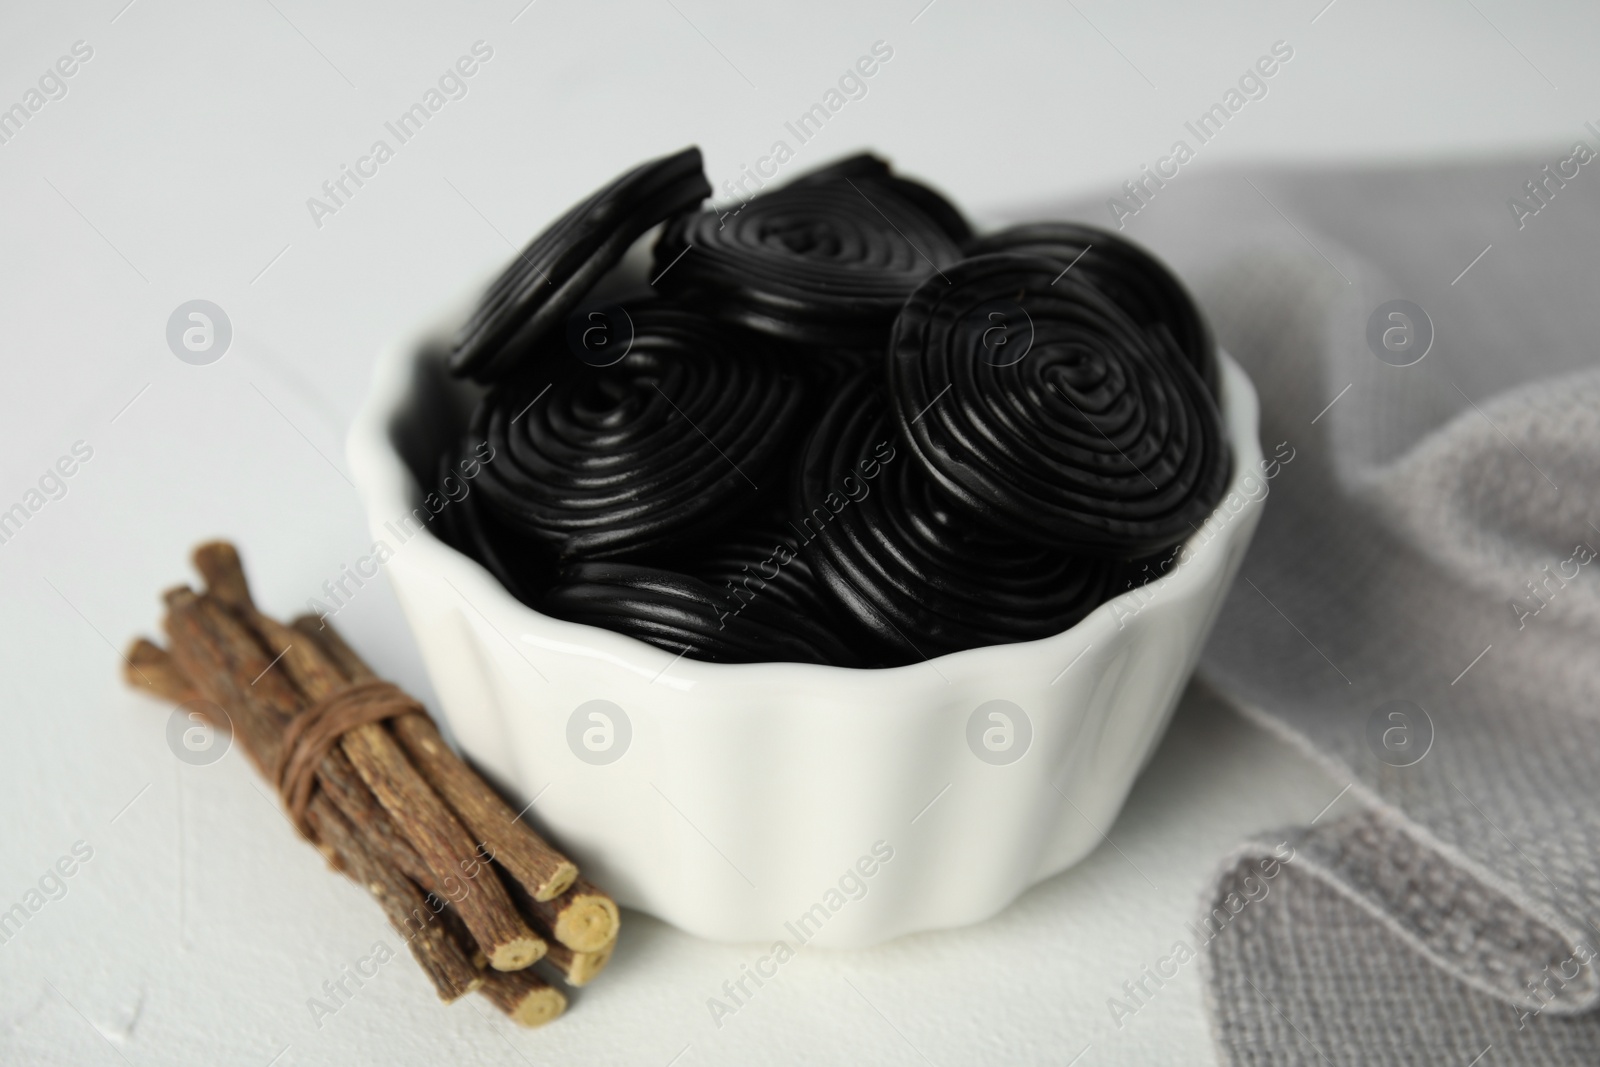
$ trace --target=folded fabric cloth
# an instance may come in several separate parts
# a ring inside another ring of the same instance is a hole
[[[1381,172],[1221,174],[1171,182],[1128,223],[1127,234],[1152,246],[1192,279],[1224,346],[1245,366],[1261,395],[1265,452],[1293,457],[1274,472],[1263,522],[1202,661],[1203,676],[1253,719],[1297,744],[1349,785],[1311,827],[1269,835],[1229,856],[1203,906],[1208,997],[1220,1059],[1235,1064],[1592,1064],[1600,1062],[1600,570],[1600,299],[1600,173],[1546,183],[1537,214],[1524,210],[1546,158],[1512,163]],[[1398,299],[1417,305],[1394,319],[1383,306]]]

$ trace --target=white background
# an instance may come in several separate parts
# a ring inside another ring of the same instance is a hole
[[[238,540],[264,605],[287,616],[366,549],[365,527],[344,469],[342,438],[378,346],[492,268],[572,201],[634,162],[697,142],[715,186],[758,157],[877,40],[894,55],[790,166],[790,172],[866,146],[942,186],[981,223],[1116,186],[1156,157],[1274,41],[1288,41],[1295,57],[1192,166],[1200,169],[1466,158],[1562,147],[1600,108],[1593,54],[1600,9],[1493,1],[1175,4],[832,3],[777,10],[693,0],[581,5],[565,0],[326,6],[302,0],[223,3],[9,3],[0,19],[0,108],[17,101],[78,40],[94,55],[0,152],[0,509],[17,502],[77,440],[94,455],[0,552],[0,908],[9,907],[78,839],[95,855],[0,953],[0,1059],[7,1063],[591,1063],[913,1062],[1200,1063],[1213,1057],[1195,964],[1117,1028],[1105,1001],[1172,946],[1222,855],[1250,830],[1312,819],[1344,785],[1195,692],[1103,848],[987,924],[855,953],[805,952],[718,1030],[704,1004],[753,952],[702,943],[631,913],[614,967],[551,1028],[520,1032],[474,1000],[443,1009],[406,957],[391,964],[318,1030],[304,1001],[388,932],[375,906],[294,839],[237,752],[208,768],[181,767],[164,744],[166,710],[120,689],[118,648],[157,623],[158,590],[184,579],[187,547],[208,535]],[[478,40],[494,58],[336,214],[315,225],[305,201],[356,158]],[[338,620],[379,669],[424,697],[430,694],[388,587],[369,583]],[[164,325],[176,305],[200,296],[226,309],[235,339],[220,363],[190,367],[167,350]]]

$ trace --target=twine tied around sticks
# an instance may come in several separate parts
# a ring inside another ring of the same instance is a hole
[[[414,712],[425,713],[424,707],[391,682],[371,680],[347,685],[321,700],[291,721],[284,732],[279,760],[274,775],[282,802],[293,824],[309,839],[314,839],[304,816],[316,784],[316,773],[324,757],[346,732],[364,725],[380,722]]]

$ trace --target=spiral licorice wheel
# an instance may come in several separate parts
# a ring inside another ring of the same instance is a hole
[[[989,530],[942,493],[912,457],[895,448],[896,432],[887,406],[875,384],[861,380],[839,398],[814,431],[803,456],[795,509],[807,538],[805,552],[828,591],[898,664],[980,646],[1036,639],[1054,635],[1078,622],[1112,593],[1120,570],[1117,562],[1074,557]]]
[[[965,251],[970,256],[1004,253],[1047,256],[1103,292],[1142,327],[1150,331],[1195,368],[1215,396],[1219,383],[1214,341],[1209,326],[1186,288],[1161,262],[1140,246],[1099,228],[1068,222],[1022,224],[966,242]]]
[[[897,425],[923,468],[957,501],[1018,536],[1054,549],[1128,558],[1168,548],[1199,528],[1224,490],[1231,464],[1217,407],[1192,365],[1171,359],[1121,310],[1096,288],[1064,275],[1055,259],[1000,254],[969,259],[915,292],[896,321],[888,362],[888,389]]]
[[[947,235],[959,244],[964,244],[973,237],[970,225],[958,209],[940,193],[922,183],[894,174],[888,162],[870,153],[860,153],[834,162],[801,175],[786,187],[833,181],[853,182],[865,188],[875,200],[877,189],[908,201],[938,223]]]
[[[484,494],[478,491],[471,479],[464,477],[463,470],[481,469],[481,450],[472,443],[464,443],[461,447],[442,456],[435,492],[446,501],[438,517],[440,538],[448,544],[479,562],[509,591],[525,604],[533,605],[554,575],[554,555],[548,547],[510,534],[485,507]]]
[[[626,355],[612,366],[594,369],[568,356],[553,381],[535,376],[490,391],[474,417],[473,438],[488,441],[498,454],[479,477],[486,499],[506,526],[547,543],[561,557],[613,558],[624,554],[657,552],[694,541],[757,503],[757,489],[776,461],[788,457],[802,397],[800,385],[764,348],[764,339],[733,333],[725,325],[687,311],[648,304],[630,310],[636,334]]]
[[[698,148],[692,148],[642,165],[622,175],[575,206],[530,242],[492,285],[480,305],[454,339],[451,372],[487,383],[505,378],[529,357],[531,347],[543,336],[560,332],[566,317],[600,277],[620,260],[629,246],[652,226],[682,211],[693,209],[710,195]]]
[[[779,612],[790,618],[811,620],[824,625],[832,633],[853,629],[848,616],[842,614],[822,586],[807,557],[800,551],[800,533],[787,519],[788,501],[781,507],[755,514],[722,535],[707,549],[695,553],[682,569],[708,582],[726,600],[742,609],[763,602],[763,613]]]
[[[695,659],[729,663],[784,661],[823,663],[850,663],[853,655],[828,630],[809,618],[792,616],[763,604],[751,604],[742,610],[706,581],[670,570],[621,562],[596,561],[571,564],[542,601],[542,609],[556,617],[609,629]]]
[[[654,250],[659,290],[690,300],[724,318],[791,341],[880,349],[894,316],[908,295],[926,278],[960,259],[959,248],[940,223],[904,197],[842,181],[803,183],[756,197],[735,211],[698,213],[679,217],[665,229]]]

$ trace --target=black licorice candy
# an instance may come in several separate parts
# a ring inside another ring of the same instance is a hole
[[[555,617],[604,627],[649,642],[669,651],[712,662],[736,663],[784,661],[854,665],[855,656],[837,635],[816,620],[788,615],[771,600],[744,605],[730,599],[707,581],[663,568],[611,561],[587,561],[569,565],[539,605]]]
[[[904,300],[923,280],[960,259],[959,239],[947,231],[951,219],[884,181],[844,176],[830,179],[812,177],[754,198],[733,211],[683,214],[665,228],[654,252],[660,290],[745,326],[792,342],[872,349],[879,347]]]
[[[959,245],[974,239],[971,226],[955,205],[933,188],[894,172],[887,161],[871,153],[859,153],[798,176],[788,187],[835,182],[844,182],[867,191],[869,196],[880,191],[908,201],[937,223],[949,238]]]
[[[566,318],[598,280],[620,261],[630,245],[649,229],[673,215],[696,207],[711,194],[698,147],[642,164],[624,174],[573,207],[533,239],[493,283],[477,309],[454,337],[450,365],[453,373],[487,383],[505,378],[517,370],[539,340],[562,329]]]
[[[1043,222],[1018,225],[966,241],[964,251],[970,257],[1002,252],[1047,256],[1062,264],[1063,276],[1070,272],[1099,289],[1140,325],[1164,344],[1169,344],[1192,364],[1215,396],[1219,382],[1215,346],[1209,326],[1181,281],[1153,255],[1135,243],[1106,230],[1071,222]]]
[[[728,663],[786,661],[876,668],[1059,633],[1149,574],[1132,561],[1167,553],[1202,524],[1221,496],[1232,464],[1216,400],[1217,356],[1209,326],[1183,285],[1153,255],[1115,235],[1075,223],[1036,223],[977,237],[953,203],[868,153],[844,158],[724,211],[695,210],[708,191],[693,149],[632,170],[563,216],[512,263],[456,340],[454,369],[489,385],[464,438],[491,456],[442,532],[525,603],[562,618],[612,629],[689,658]],[[619,305],[628,322],[617,354],[573,350],[567,318],[633,240],[664,220],[648,291]]]
[[[814,430],[802,456],[793,509],[805,540],[804,553],[824,586],[864,632],[872,635],[888,663],[907,663],[973,647],[1043,638],[1065,630],[1098,606],[1116,586],[1122,566],[1115,561],[1077,556],[1027,543],[971,518],[958,503],[944,495],[906,449],[896,447],[899,437],[877,383],[863,377],[842,393]]]
[[[848,617],[833,603],[801,549],[801,533],[789,517],[787,499],[740,522],[734,522],[709,547],[695,552],[682,564],[685,571],[708,582],[739,611],[764,599],[791,617],[811,619],[826,624],[832,632],[849,637],[855,636]]]
[[[497,457],[479,476],[479,488],[500,523],[541,543],[560,558],[617,558],[631,554],[659,554],[704,538],[756,504],[760,483],[785,462],[804,396],[802,382],[763,350],[771,343],[689,310],[650,301],[629,310],[635,331],[630,348],[618,362],[603,368],[591,367],[562,351],[534,362],[534,368],[555,367],[550,375],[534,372],[492,389],[479,406],[469,436],[489,443]]]
[[[1131,558],[1169,548],[1198,529],[1221,495],[1230,473],[1229,453],[1216,403],[1191,364],[1166,352],[1098,289],[1061,273],[1055,259],[995,253],[966,260],[914,293],[896,321],[887,364],[887,390],[900,433],[923,468],[979,521],[985,517],[1040,545],[1086,554]]]

